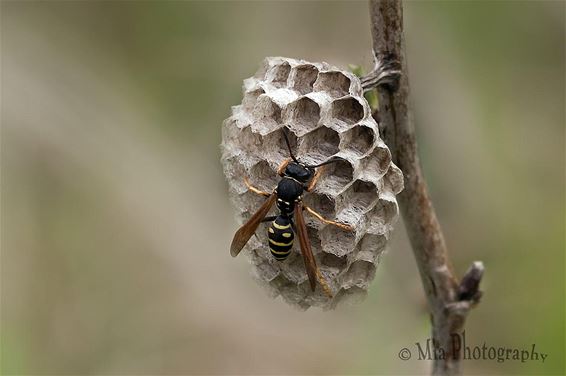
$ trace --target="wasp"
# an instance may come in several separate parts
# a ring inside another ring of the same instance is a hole
[[[279,167],[277,173],[281,178],[276,187],[271,193],[263,191],[253,186],[245,176],[244,182],[250,191],[267,198],[260,208],[251,217],[235,234],[231,244],[230,252],[233,257],[237,256],[249,240],[255,233],[261,222],[271,222],[268,228],[268,241],[271,254],[276,260],[281,261],[285,260],[291,252],[296,232],[299,239],[300,247],[309,281],[311,290],[315,291],[317,279],[327,296],[332,297],[332,292],[319,270],[312,252],[311,245],[309,241],[303,211],[306,211],[325,224],[333,225],[348,231],[354,230],[349,225],[326,219],[321,215],[303,203],[303,193],[313,191],[325,165],[343,160],[342,158],[336,157],[320,164],[310,165],[300,162],[293,153],[285,128],[283,128],[283,134],[290,156]],[[275,203],[280,214],[274,216],[267,216],[270,210]]]

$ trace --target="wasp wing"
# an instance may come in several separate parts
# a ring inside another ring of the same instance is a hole
[[[295,210],[295,214],[297,231],[300,243],[301,252],[303,256],[307,273],[311,287],[312,291],[314,291],[316,286],[317,274],[317,268],[316,261],[313,255],[310,242],[307,231],[303,214],[303,205],[301,201],[296,203]]]
[[[235,234],[231,244],[230,252],[233,257],[237,256],[255,232],[257,228],[261,222],[266,216],[276,200],[276,194],[272,193],[265,202],[258,210]]]

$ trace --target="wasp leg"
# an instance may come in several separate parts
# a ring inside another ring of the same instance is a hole
[[[320,166],[316,171],[308,186],[306,187],[306,191],[308,192],[312,192],[312,191],[315,187],[322,173],[322,172],[325,168],[325,166]]]
[[[247,177],[244,177],[244,182],[248,189],[253,192],[259,195],[266,196],[264,197],[268,197],[272,194],[271,193],[263,191],[253,186],[252,186]]]
[[[318,213],[311,208],[305,205],[303,205],[304,209],[323,223],[333,225],[343,229],[347,231],[353,231],[352,227],[346,224],[341,223],[334,221],[328,220]]]
[[[287,166],[292,160],[292,158],[287,158],[287,159],[283,161],[281,165],[279,167],[277,173],[279,176],[283,176],[283,172],[284,172]]]

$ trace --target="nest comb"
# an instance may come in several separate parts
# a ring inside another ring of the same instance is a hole
[[[313,192],[304,194],[304,203],[327,218],[351,225],[355,230],[351,232],[320,222],[306,213],[305,217],[313,252],[319,268],[333,291],[332,299],[323,294],[319,287],[312,293],[297,240],[290,256],[283,262],[275,260],[268,251],[267,224],[262,224],[244,249],[252,265],[253,275],[275,297],[279,295],[287,302],[302,309],[314,306],[333,308],[342,301],[359,300],[365,296],[387,242],[392,227],[398,216],[398,208],[395,196],[403,189],[403,177],[399,168],[392,163],[390,150],[380,138],[377,124],[371,115],[370,107],[364,97],[360,81],[355,75],[324,63],[310,63],[305,61],[279,57],[266,58],[263,65],[253,77],[244,80],[242,104],[232,107],[231,116],[224,121],[222,136],[222,164],[229,187],[230,196],[240,224],[249,218],[261,205],[266,198],[249,191],[243,181],[244,175],[257,187],[270,192],[275,188],[279,179],[277,168],[289,155],[282,132],[285,126],[294,152],[301,161],[310,164],[321,163],[336,155],[344,160],[328,165]],[[273,215],[278,213],[274,206]]]

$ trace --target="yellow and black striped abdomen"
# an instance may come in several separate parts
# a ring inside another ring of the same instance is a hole
[[[294,235],[289,218],[281,216],[278,216],[271,224],[268,230],[269,245],[271,253],[276,259],[281,261],[286,259],[290,253],[293,245]]]

